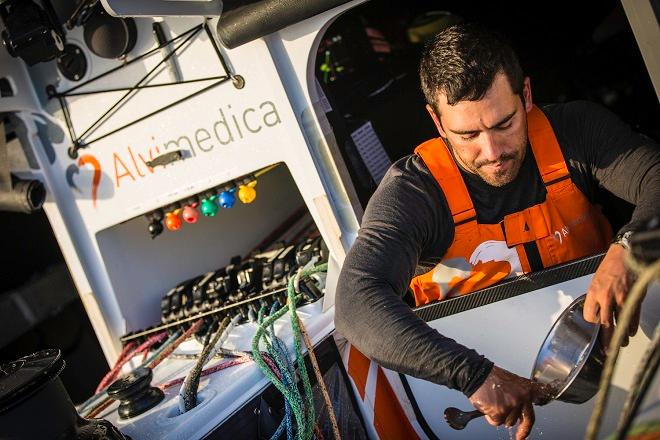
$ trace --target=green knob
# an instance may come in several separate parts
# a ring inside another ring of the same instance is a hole
[[[220,207],[215,203],[216,196],[213,196],[203,200],[201,204],[201,211],[204,216],[212,217],[216,215]]]

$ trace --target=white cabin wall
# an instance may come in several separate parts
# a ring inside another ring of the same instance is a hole
[[[343,223],[336,221],[336,199],[333,187],[325,187],[282,81],[285,73],[279,72],[265,42],[260,39],[232,50],[221,49],[232,72],[245,77],[246,85],[240,90],[226,82],[126,129],[111,135],[79,151],[80,156],[93,157],[100,166],[100,181],[94,198],[92,166],[68,156],[67,150],[72,144],[57,100],[43,101],[42,90],[50,83],[60,91],[76,85],[63,79],[49,63],[30,69],[33,89],[32,100],[40,114],[22,113],[28,132],[28,143],[38,158],[48,195],[47,212],[106,357],[111,364],[119,353],[118,338],[134,326],[155,324],[152,318],[158,318],[159,296],[185,278],[205,271],[191,265],[182,270],[179,261],[161,263],[158,272],[173,273],[168,282],[146,285],[147,281],[139,281],[141,272],[148,272],[159,265],[141,262],[135,269],[124,261],[139,261],[119,254],[152,255],[148,248],[136,250],[138,242],[153,246],[142,220],[138,226],[124,222],[275,163],[285,163],[305,205],[329,248],[333,259],[341,262],[345,251],[342,239],[358,228],[346,231]],[[96,134],[101,135],[125,123],[170,103],[203,86],[192,84],[140,90]],[[193,43],[178,57],[184,80],[224,74],[208,36],[203,30]],[[67,97],[76,133],[80,134],[120,96],[122,92]],[[117,78],[84,86],[81,90],[98,90],[113,86],[131,86],[163,56],[157,51],[153,56],[119,71]],[[150,170],[142,161],[174,149],[183,149],[185,160]],[[155,47],[148,19],[139,19],[138,26],[141,36],[129,60]],[[89,61],[90,70],[85,77],[90,78],[119,65],[121,61],[100,59],[81,46]],[[263,237],[258,233],[222,254],[206,248],[203,256],[214,259],[237,253],[244,254]],[[167,18],[164,23],[174,37],[202,21],[198,19]],[[39,139],[37,120],[45,121],[64,134],[57,139],[46,139],[47,146]],[[136,310],[133,295],[135,282],[149,294],[139,297],[137,310],[147,313],[144,317]],[[71,42],[82,42],[81,29],[68,33]],[[289,199],[277,198],[282,213],[288,209]],[[161,72],[152,83],[169,81],[166,70]],[[200,237],[206,231],[204,219],[198,226]],[[233,141],[222,143],[228,137],[227,130],[232,130]],[[247,132],[245,118],[256,130]],[[215,19],[208,22],[213,33]],[[130,274],[124,281],[121,272]],[[264,191],[259,182],[257,192]],[[241,243],[246,247],[236,251]]]

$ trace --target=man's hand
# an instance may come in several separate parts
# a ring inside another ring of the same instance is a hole
[[[533,404],[542,405],[548,403],[553,395],[552,390],[548,387],[516,375],[498,367],[494,366],[484,382],[469,398],[474,407],[485,414],[486,420],[492,425],[497,426],[503,424],[508,427],[513,427],[520,419],[520,425],[516,434],[516,440],[526,439],[530,433],[535,420]]]
[[[632,284],[634,278],[631,272],[626,268],[624,260],[626,251],[622,245],[612,244],[594,275],[585,300],[583,313],[585,321],[602,324],[601,339],[603,347],[607,350],[613,333],[616,316],[620,312]],[[624,340],[623,346],[628,345],[628,336],[634,336],[638,328],[640,316],[640,310],[638,307],[628,329],[628,334]]]

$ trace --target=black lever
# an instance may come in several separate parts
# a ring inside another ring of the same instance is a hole
[[[485,415],[483,413],[477,410],[466,412],[462,411],[457,408],[453,407],[447,407],[444,412],[445,419],[451,428],[456,430],[460,430],[464,429],[471,420]]]
[[[176,161],[183,160],[183,153],[180,149],[175,151],[169,152],[156,157],[153,160],[145,162],[147,166],[153,168],[157,166],[164,166]]]

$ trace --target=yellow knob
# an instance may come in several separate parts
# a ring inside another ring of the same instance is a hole
[[[239,185],[238,197],[242,203],[247,204],[251,203],[255,200],[256,196],[256,191],[254,188],[258,182],[255,180],[250,182],[246,185]]]

